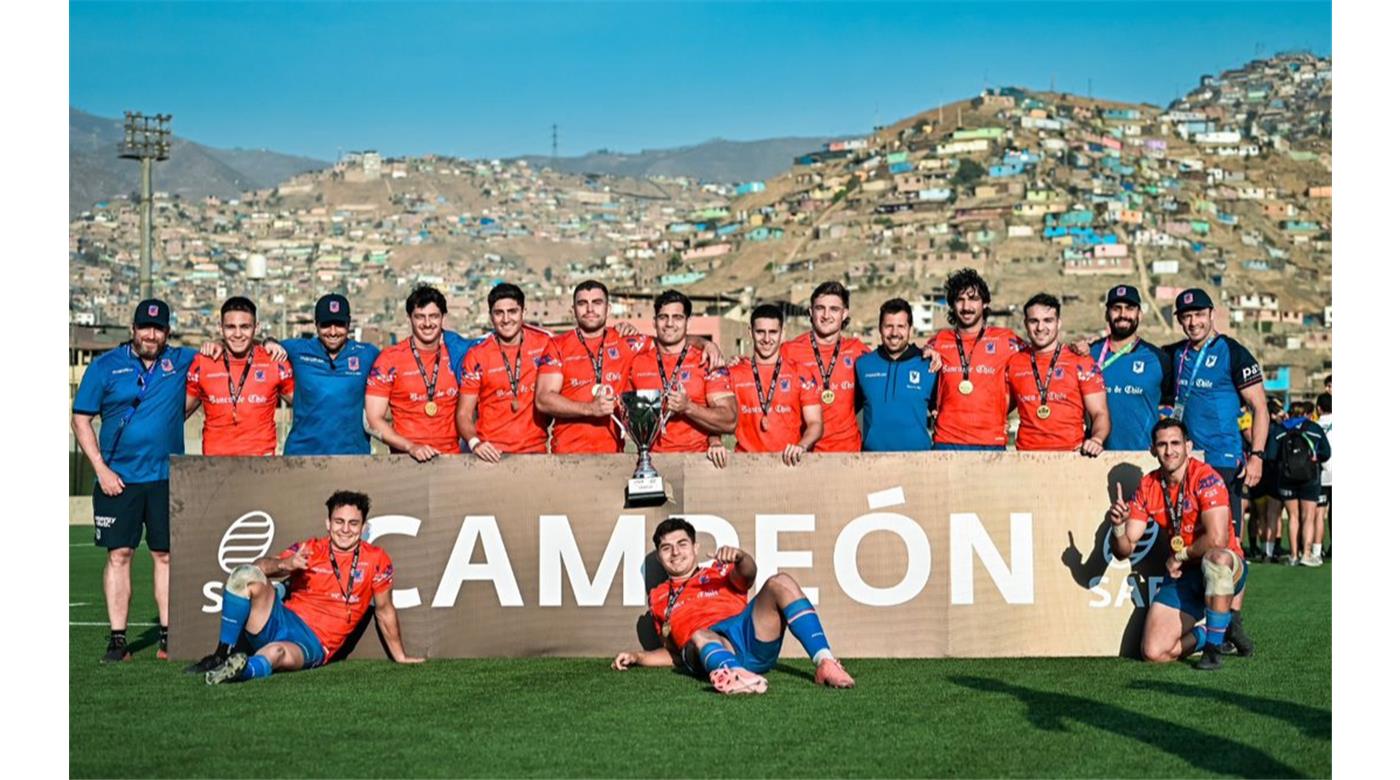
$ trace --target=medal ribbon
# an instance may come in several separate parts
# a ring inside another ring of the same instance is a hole
[[[1184,391],[1180,393],[1173,408],[1172,417],[1178,419],[1182,418],[1186,401],[1194,385],[1194,381],[1206,352],[1214,342],[1214,336],[1208,342],[1201,347],[1194,363],[1191,375],[1186,384]],[[1178,368],[1178,377],[1180,377],[1185,368],[1186,356],[1190,348],[1189,343],[1183,346]]]
[[[588,348],[586,341],[580,329],[576,329],[575,332],[580,343],[588,356],[593,369],[595,380],[595,384],[601,384],[603,375],[604,345],[606,338],[606,330],[600,340],[600,344],[599,349],[596,355]]]
[[[778,378],[781,370],[781,358],[780,356],[774,367],[766,398],[764,394],[756,358],[751,361],[751,366],[758,400],[763,416],[767,416],[777,389]]]
[[[842,337],[838,334],[830,365],[823,367],[819,346],[814,333],[810,333],[809,338],[818,369],[823,383],[823,390],[830,390],[830,381],[838,360],[842,344]]]
[[[223,361],[226,371],[226,378],[234,416],[237,417],[237,406],[250,371],[254,355],[250,349],[240,379],[236,388],[233,383],[231,366],[227,350],[223,355]]]
[[[427,396],[430,402],[434,400],[440,365],[441,341],[435,349],[433,365],[434,369],[431,378],[428,377],[426,370],[415,347],[410,344],[410,350],[420,371],[420,377],[423,379]]]
[[[347,616],[350,612],[350,605],[353,588],[353,576],[357,568],[361,549],[361,545],[357,543],[354,552],[350,568],[350,578],[345,586],[341,586],[341,574],[337,564],[334,544],[328,541],[328,551],[331,565],[338,590],[342,593],[347,610]]]
[[[663,617],[663,626],[668,626],[672,611],[679,598],[690,583],[701,571],[697,570],[681,584],[679,588],[668,585],[668,602]],[[669,629],[665,632],[669,635]]]
[[[498,339],[497,342],[498,347],[511,389],[512,396],[518,399],[519,391],[519,382],[521,374],[521,362],[523,354],[524,341],[522,333],[521,342],[518,347],[515,359],[514,372],[513,374],[503,346]]]
[[[1183,484],[1178,486],[1177,498],[1175,502],[1170,500],[1169,483],[1167,477],[1159,474],[1159,480],[1163,495],[1164,506],[1171,526],[1172,537],[1181,536],[1184,512],[1185,496],[1186,490],[1183,476]]]
[[[970,374],[971,362],[964,348],[962,335],[955,331],[953,334],[959,356],[963,381],[970,381]],[[974,354],[977,345],[985,333],[985,324],[983,324],[979,330],[978,334],[972,346]]]
[[[659,346],[656,351],[658,370],[662,385],[661,391],[663,395],[668,394],[672,388],[677,384],[677,379],[680,373],[681,367],[687,355],[689,348],[689,344],[686,344],[681,351],[674,370],[668,379],[667,373],[664,367],[662,353]]]
[[[1032,353],[1030,362],[1034,378],[1040,397],[1040,406],[1047,406],[1050,382],[1053,375],[1053,370],[1063,345],[1057,345],[1053,353],[1048,367],[1044,384],[1042,385],[1041,376],[1038,370],[1036,353]]]
[[[1134,350],[1140,342],[1140,338],[1134,337],[1131,343],[1113,352],[1111,357],[1105,358],[1108,355],[1110,339],[1105,338],[1097,360],[1098,367],[1101,373],[1105,370],[1122,356]]]

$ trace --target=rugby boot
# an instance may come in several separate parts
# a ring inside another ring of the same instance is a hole
[[[110,638],[106,651],[101,660],[103,664],[121,662],[129,660],[131,656],[127,648],[127,643],[124,637],[119,637],[115,636]]]
[[[854,688],[854,680],[844,669],[840,662],[831,658],[825,658],[818,664],[815,675],[815,682],[819,685],[837,688]]]
[[[169,660],[168,645],[168,639],[163,637],[159,641],[156,656],[157,660]]]
[[[213,670],[223,664],[228,659],[228,654],[216,651],[203,657],[198,661],[187,666],[183,671],[187,674],[205,674]]]
[[[733,667],[723,667],[710,672],[710,680],[715,689],[719,692],[726,695],[743,694],[761,694],[765,692],[768,684],[766,679],[762,676],[741,668]]]
[[[235,653],[224,660],[222,664],[206,673],[205,678],[206,684],[213,685],[236,681],[247,664],[247,655],[243,653]]]
[[[1245,631],[1243,627],[1241,618],[1235,613],[1226,629],[1225,638],[1221,649],[1227,644],[1232,646],[1233,653],[1226,651],[1227,654],[1232,654],[1246,658],[1254,655],[1255,644]]]
[[[1215,671],[1222,667],[1222,655],[1219,646],[1207,646],[1195,664],[1194,668],[1198,670],[1207,671]]]

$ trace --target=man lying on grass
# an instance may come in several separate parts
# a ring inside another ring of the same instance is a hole
[[[424,659],[406,656],[400,637],[396,613],[391,597],[393,566],[386,551],[361,540],[371,500],[363,493],[337,490],[327,501],[327,537],[295,543],[276,558],[265,557],[233,569],[224,591],[218,647],[213,653],[185,670],[191,673],[204,673],[208,685],[254,679],[280,672],[314,668],[330,660],[357,628],[373,604],[377,626],[395,662],[418,663]],[[269,578],[286,579],[288,594],[284,603]],[[233,649],[245,635],[256,653],[251,657]]]
[[[752,556],[735,547],[719,547],[710,566],[701,570],[697,561],[694,526],[682,518],[671,517],[659,524],[652,538],[660,561],[670,578],[650,592],[650,611],[665,647],[641,652],[622,652],[613,660],[613,668],[622,672],[631,666],[676,666],[697,677],[706,674],[717,691],[725,694],[764,693],[768,682],[762,675],[776,665],[785,629],[790,629],[816,664],[815,682],[832,687],[851,688],[855,683],[831,651],[816,612],[793,577],[781,572],[768,579],[750,602],[747,595],[758,573]]]

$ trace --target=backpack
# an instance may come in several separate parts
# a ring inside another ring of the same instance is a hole
[[[1286,430],[1280,441],[1279,454],[1279,474],[1282,479],[1291,483],[1309,483],[1319,478],[1320,472],[1312,442],[1304,433],[1301,427]]]

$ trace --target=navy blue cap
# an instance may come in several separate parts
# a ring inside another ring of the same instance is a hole
[[[315,323],[320,324],[337,322],[346,324],[350,323],[350,307],[348,301],[344,296],[337,294],[328,294],[321,297],[317,302],[315,308]]]
[[[1175,312],[1179,314],[1185,312],[1213,308],[1213,303],[1210,297],[1204,290],[1197,288],[1191,288],[1181,292],[1175,299]]]
[[[132,322],[135,327],[156,326],[169,331],[170,324],[170,312],[168,304],[158,299],[147,299],[142,301],[137,305]]]
[[[1105,306],[1111,306],[1119,302],[1129,303],[1136,307],[1141,307],[1141,297],[1139,291],[1134,286],[1126,285],[1120,285],[1112,288],[1108,291],[1105,301]]]

